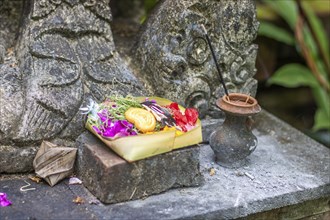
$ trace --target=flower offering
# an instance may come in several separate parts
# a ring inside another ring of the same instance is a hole
[[[174,102],[164,99],[156,97],[129,97],[112,96],[107,98],[104,102],[98,104],[93,101],[86,107],[80,109],[87,115],[86,128],[88,129],[105,143],[118,154],[128,161],[133,161],[173,150],[174,149],[196,144],[202,142],[201,127],[200,122],[198,119],[198,111],[193,108],[189,108],[185,109]]]

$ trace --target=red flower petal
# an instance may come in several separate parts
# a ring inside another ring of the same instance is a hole
[[[174,102],[167,106],[166,107],[170,109],[173,117],[174,118],[177,125],[178,126],[180,127],[183,132],[188,132],[186,131],[191,130],[191,126],[195,126],[196,122],[198,118],[198,111],[194,108],[188,108],[186,109],[184,114],[180,111],[178,103]]]
[[[185,125],[187,124],[181,121],[177,121],[177,126],[179,126],[183,132],[187,132],[187,129]]]
[[[178,110],[179,111],[180,110],[178,104],[179,103],[174,102],[170,104],[169,107],[171,110]]]
[[[186,116],[181,113],[181,111],[174,111],[173,114],[173,116],[176,121],[180,121],[186,124],[187,123],[187,119]]]
[[[195,125],[196,122],[198,118],[198,111],[194,108],[187,108],[185,111],[185,115],[187,120],[187,124],[188,123],[191,125]]]

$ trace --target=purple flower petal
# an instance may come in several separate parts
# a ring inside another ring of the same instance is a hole
[[[12,204],[7,198],[7,194],[5,193],[0,192],[0,206],[10,206]]]
[[[100,130],[102,130],[101,132],[104,137],[112,138],[119,137],[129,136],[133,135],[137,135],[137,134],[133,129],[133,124],[132,124],[125,120],[119,120],[114,122],[113,123],[112,121],[110,126],[104,127]]]
[[[133,129],[133,124],[128,122],[129,121],[123,120],[121,120],[120,123],[125,127],[130,130]]]
[[[114,127],[107,127],[107,129],[106,127],[102,133],[102,136],[107,137],[114,137],[116,134],[114,129],[112,128]]]
[[[101,133],[100,129],[96,126],[92,126],[93,130],[97,132],[98,134],[102,134]]]
[[[97,113],[97,114],[102,122],[104,122],[108,120],[108,111],[105,109],[101,110],[103,111]]]

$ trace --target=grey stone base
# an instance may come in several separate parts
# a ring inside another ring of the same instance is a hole
[[[219,126],[221,126],[224,120],[225,119],[204,119],[200,122],[202,122],[202,130],[203,142],[205,143],[209,142],[209,138],[212,132],[216,130]]]
[[[105,203],[114,203],[126,201],[145,197],[149,195],[161,193],[171,188],[191,186],[197,186],[201,184],[203,180],[199,170],[199,156],[200,148],[195,146],[174,151],[132,163],[127,162],[112,151],[99,140],[91,134],[86,132],[79,137],[77,141],[78,151],[77,174],[85,186],[101,201]]]
[[[35,156],[39,148],[39,146],[24,147],[24,148],[20,147],[8,146],[1,146],[0,144],[0,173],[16,173],[29,172],[33,171],[33,165],[32,163]]]

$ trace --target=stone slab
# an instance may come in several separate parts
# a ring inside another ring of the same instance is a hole
[[[178,189],[174,189],[162,194],[151,196],[145,199],[107,206],[108,210],[102,213],[109,213],[108,217],[112,219],[229,219],[242,218],[259,213],[269,212],[285,207],[290,207],[301,204],[307,201],[313,201],[321,207],[323,211],[329,211],[330,189],[330,150],[266,112],[262,112],[255,117],[255,125],[254,132],[259,141],[256,151],[251,154],[247,166],[237,169],[230,169],[221,167],[214,163],[214,155],[209,145],[202,145],[201,150],[200,160],[201,171],[206,181],[201,187]],[[312,209],[308,212],[302,213],[298,211],[294,214],[295,218],[316,214]],[[215,174],[211,176],[210,171],[213,167]]]
[[[45,183],[40,183],[38,184],[30,180],[27,175],[14,177],[3,175],[8,177],[0,177],[0,192],[4,192],[7,194],[7,198],[12,202],[12,205],[7,207],[0,207],[0,220],[23,219],[97,219],[90,209],[92,206],[88,204],[93,198],[89,197],[88,194],[84,193],[81,185],[68,185],[68,180],[63,181],[59,184],[52,187]],[[74,203],[73,201],[78,195],[84,199],[84,203],[80,205]],[[33,189],[26,191],[20,191],[21,187],[27,185],[27,183],[32,184],[25,189]]]
[[[131,163],[127,162],[116,154],[103,143],[87,131],[77,139],[78,155],[77,171],[85,186],[98,198],[105,203],[116,203],[144,197],[154,194],[160,193],[172,188],[188,186],[199,186],[202,182],[202,177],[199,170],[199,147],[196,146],[173,151],[171,152]]]
[[[26,185],[27,177],[22,177],[18,180],[7,179],[3,180],[4,175],[0,175],[0,192],[6,192],[13,203],[13,207],[2,207],[0,213],[0,219],[42,219],[46,216],[52,219],[139,219],[147,220],[152,219],[234,219],[238,218],[247,219],[299,219],[310,216],[315,216],[321,219],[328,219],[330,210],[330,150],[307,137],[303,134],[272,116],[264,112],[256,116],[254,132],[258,138],[259,144],[255,152],[250,156],[248,165],[239,169],[230,169],[221,167],[214,163],[214,156],[210,147],[206,144],[200,148],[200,166],[201,172],[204,177],[204,183],[201,187],[181,188],[171,189],[163,193],[150,196],[144,199],[109,205],[101,203],[96,205],[93,201],[96,199],[81,185],[68,185],[67,179],[53,187],[43,184],[31,183],[35,191],[20,192],[20,187]],[[79,196],[86,200],[84,204],[79,205],[72,203],[73,197]],[[210,171],[213,167],[215,174],[211,176]]]
[[[35,156],[40,146],[19,147],[8,146],[4,145],[0,145],[0,173],[12,173],[29,172],[33,171],[33,165],[32,163]]]

